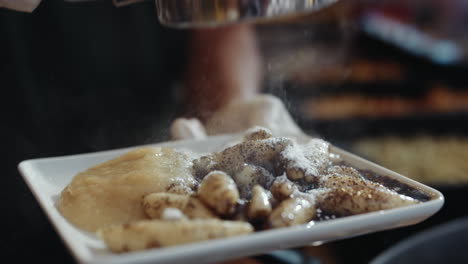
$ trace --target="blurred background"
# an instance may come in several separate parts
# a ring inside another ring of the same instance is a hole
[[[303,23],[260,26],[258,31],[264,45],[262,49],[267,55],[265,60],[267,90],[282,97],[302,128],[310,134],[318,135],[341,147],[402,174],[442,191],[446,198],[446,202],[442,210],[429,220],[415,226],[348,239],[322,246],[323,259],[332,263],[367,263],[386,250],[414,234],[432,229],[442,223],[468,215],[468,211],[463,201],[468,191],[468,32],[468,2],[460,0],[440,1],[394,1],[350,1],[334,9],[325,11],[323,15]],[[433,259],[433,263],[439,263],[440,259]]]
[[[305,131],[411,178],[441,190],[447,199],[444,208],[432,218],[415,226],[372,234],[306,249],[306,253],[319,256],[324,263],[367,263],[387,249],[411,235],[468,214],[468,208],[463,203],[468,187],[468,52],[468,2],[463,0],[379,1],[361,0],[342,3],[315,16],[255,26],[264,71],[262,92],[274,94],[282,99],[298,123]],[[26,159],[82,153],[168,140],[170,122],[180,115],[183,104],[180,93],[187,62],[187,45],[190,32],[162,27],[157,20],[153,1],[148,1],[117,8],[109,1],[95,1],[72,4],[62,1],[44,1],[33,14],[27,14],[0,9],[0,85],[4,92],[4,121],[6,169],[2,179],[8,191],[0,192],[2,203],[0,209],[8,215],[2,219],[3,228],[9,230],[0,240],[0,253],[22,259],[46,252],[55,252],[48,257],[51,263],[73,262],[19,175],[15,165]]]

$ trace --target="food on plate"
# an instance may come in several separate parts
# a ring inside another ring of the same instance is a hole
[[[302,144],[291,138],[275,137],[265,128],[255,128],[246,132],[242,139],[217,152],[202,154],[166,148],[148,148],[138,149],[77,174],[61,194],[56,205],[65,218],[78,227],[90,231],[96,231],[112,252],[126,252],[247,234],[255,231],[292,226],[327,219],[323,216],[340,217],[420,203],[417,199],[399,193],[378,182],[367,179],[363,173],[342,163],[338,157],[329,151],[329,142],[316,138]]]
[[[188,218],[195,219],[216,218],[215,214],[197,198],[192,196],[178,194],[166,193],[152,193],[143,197],[142,206],[144,210],[148,217],[152,219],[158,219],[162,218],[164,211],[169,208],[176,209],[180,210],[181,213]]]
[[[105,228],[99,230],[98,234],[105,242],[111,251],[116,252],[124,252],[141,250],[175,245],[212,239],[248,234],[254,231],[250,223],[239,221],[228,221],[216,219],[202,220],[203,219],[185,220],[183,219],[178,221],[152,220],[144,220],[122,225],[116,225]]]
[[[318,205],[322,210],[335,213],[344,216],[400,207],[417,203],[417,200],[407,196],[398,194],[379,184],[366,179],[359,176],[359,172],[353,168],[347,167],[339,167],[337,170],[329,172],[327,175],[320,178],[320,188],[312,190],[317,198]]]
[[[209,173],[204,178],[199,185],[197,194],[202,201],[215,212],[219,215],[224,216],[228,216],[232,215],[235,211],[236,207],[239,197],[239,192],[236,184],[232,178],[225,173],[221,171],[214,171]]]
[[[316,204],[314,200],[313,196],[306,196],[302,197],[298,196],[299,197],[292,197],[282,201],[272,212],[269,217],[267,222],[268,227],[276,228],[283,227],[292,226],[306,223],[312,220],[315,215],[316,209]]]
[[[246,215],[248,219],[255,220],[262,219],[268,216],[272,211],[272,205],[270,201],[270,197],[271,197],[265,189],[259,185],[255,185],[252,190],[252,196],[249,204],[246,210]]]
[[[274,198],[278,200],[283,200],[289,197],[294,193],[297,192],[297,186],[292,182],[285,176],[284,175],[282,176],[276,177],[274,182],[273,182],[271,186],[270,191]]]
[[[143,219],[147,217],[141,205],[141,200],[143,196],[150,193],[171,191],[181,185],[190,189],[195,187],[196,182],[191,173],[191,159],[186,155],[168,148],[143,148],[134,150],[114,159],[95,166],[83,172],[77,174],[72,181],[61,193],[56,204],[59,211],[66,219],[79,228],[93,232],[101,227],[113,224],[121,224]]]

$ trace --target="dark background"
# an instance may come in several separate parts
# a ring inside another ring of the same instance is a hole
[[[185,40],[189,32],[171,30],[160,26],[156,18],[154,1],[115,9],[110,0],[76,4],[59,1],[43,1],[31,15],[0,8],[0,84],[3,104],[2,133],[3,137],[2,156],[6,159],[1,176],[0,206],[2,231],[0,238],[0,253],[2,257],[10,257],[17,263],[23,263],[31,257],[51,263],[71,263],[72,258],[54,231],[18,172],[17,165],[20,161],[35,158],[75,154],[159,141],[168,137],[168,126],[178,108],[176,97],[176,86],[184,71],[185,59]]]

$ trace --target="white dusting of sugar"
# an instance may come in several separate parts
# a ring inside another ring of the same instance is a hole
[[[289,164],[292,168],[296,168],[304,171],[306,176],[318,176],[322,174],[327,167],[329,163],[329,145],[327,142],[320,139],[311,139],[307,144],[303,145],[299,145],[295,143],[286,147],[282,152],[282,156],[290,162]]]
[[[162,218],[164,220],[181,220],[186,219],[186,217],[179,209],[175,208],[167,208],[163,211],[161,219]]]

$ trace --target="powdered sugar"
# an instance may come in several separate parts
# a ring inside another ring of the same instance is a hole
[[[321,139],[312,139],[306,145],[300,145],[296,143],[287,146],[281,153],[282,159],[287,163],[286,168],[290,173],[294,173],[291,170],[298,172],[302,172],[303,176],[301,175],[293,177],[294,179],[304,177],[307,182],[314,182],[316,177],[318,177],[325,172],[330,163],[329,154],[329,144]],[[287,176],[291,179],[291,174]]]
[[[164,220],[179,220],[186,219],[186,217],[179,209],[175,208],[165,208],[163,212],[161,218]]]

